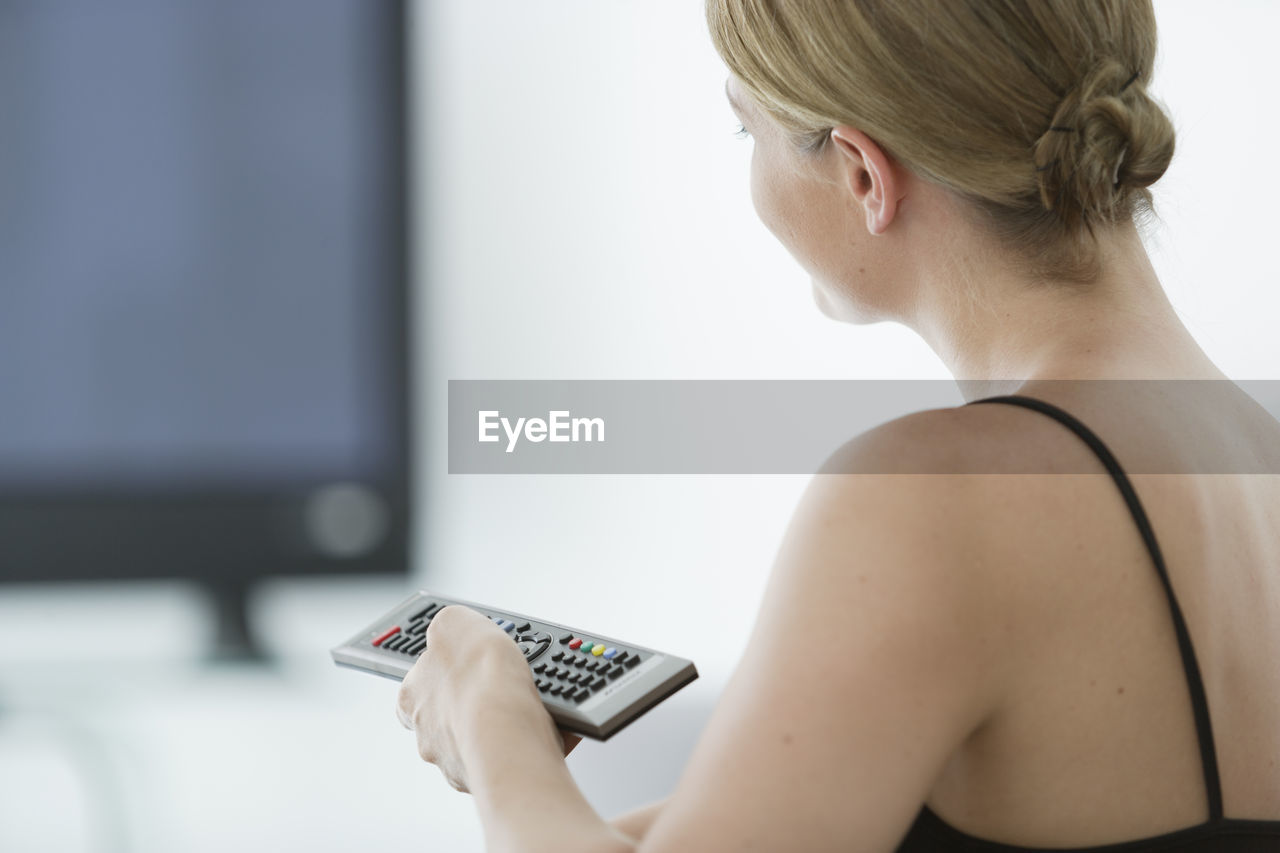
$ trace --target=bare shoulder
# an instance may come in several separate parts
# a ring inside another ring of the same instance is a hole
[[[858,555],[862,573],[827,580],[848,589],[864,583],[867,570],[900,587],[904,605],[932,608],[933,618],[950,620],[957,633],[983,640],[973,648],[989,655],[1010,645],[1011,636],[988,645],[987,626],[998,623],[1009,629],[1024,622],[1033,630],[1037,614],[1053,605],[1059,586],[1055,564],[1046,554],[1068,554],[1095,533],[1100,506],[1123,523],[1123,516],[1105,502],[1119,499],[1107,475],[1062,476],[1093,467],[1090,449],[1051,418],[1012,406],[986,405],[921,411],[892,420],[856,436],[833,453],[806,491],[792,521],[775,573],[795,572],[794,583],[806,583],[798,565],[813,565],[827,554]],[[973,658],[981,666],[999,669],[998,660]]]
[[[1073,509],[1082,505],[1080,487],[1052,474],[1010,476],[991,472],[1034,462],[1040,455],[1080,451],[1053,421],[1011,407],[977,406],[918,412],[887,422],[845,443],[810,482],[793,515],[771,573],[768,599],[788,607],[762,611],[756,628],[760,644],[773,643],[804,618],[828,625],[856,614],[860,626],[847,632],[848,648],[892,649],[896,679],[922,674],[953,687],[950,706],[973,724],[999,708],[1009,678],[1014,677],[1019,630],[1035,631],[1035,614],[1052,605],[1055,591],[1043,560],[1030,557],[1055,540],[1072,541]],[[1035,567],[1035,582],[1027,582],[1028,567]],[[957,680],[942,678],[940,668]]]
[[[1063,426],[1044,415],[1013,406],[989,404],[924,410],[893,419],[853,437],[829,456],[822,473],[925,473],[929,474],[970,473],[1054,472],[1054,461],[1066,449],[1073,458],[1059,470],[1079,470],[1079,460],[1090,455],[1086,447],[1065,434]]]
[[[901,418],[859,437],[840,449],[840,464],[812,478],[786,530],[748,643],[668,807],[663,808],[641,850],[736,850],[752,844],[765,849],[890,849],[904,834],[953,753],[998,712],[1011,677],[1009,615],[1020,587],[1002,581],[1003,562],[990,558],[981,504],[1001,491],[987,476],[926,473],[941,460],[961,458],[972,441],[980,449],[994,439],[953,411],[935,410]]]
[[[857,435],[831,454],[811,483],[798,507],[788,539],[806,538],[816,548],[865,552],[868,547],[910,549],[918,559],[900,558],[883,563],[914,574],[921,585],[938,585],[934,571],[960,572],[966,585],[979,586],[997,580],[987,575],[993,567],[992,540],[1007,536],[1011,527],[1025,529],[1025,519],[1056,510],[1065,498],[1059,476],[1003,476],[1011,471],[1039,471],[1047,474],[1068,455],[1073,471],[1090,451],[1046,417],[1007,406],[988,405],[927,410],[902,416]],[[979,599],[989,601],[990,589],[983,589]]]

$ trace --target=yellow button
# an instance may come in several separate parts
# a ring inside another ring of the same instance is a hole
[[[598,656],[602,655],[606,648],[604,644],[597,644],[592,648],[591,652],[594,656]]]

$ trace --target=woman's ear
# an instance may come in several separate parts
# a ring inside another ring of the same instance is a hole
[[[839,126],[832,129],[831,137],[839,156],[839,167],[843,172],[847,186],[866,214],[868,231],[875,236],[884,233],[895,217],[898,203],[904,194],[905,184],[897,165],[882,148],[863,132],[848,126]]]

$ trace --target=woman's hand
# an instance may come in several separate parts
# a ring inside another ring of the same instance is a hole
[[[491,718],[476,711],[499,707],[503,712],[529,716],[536,722],[532,729],[546,732],[565,756],[582,740],[577,736],[558,730],[541,701],[526,660],[508,634],[479,612],[461,605],[450,605],[440,610],[426,630],[427,647],[406,676],[398,695],[396,710],[402,725],[416,733],[418,752],[424,760],[437,766],[454,789],[468,793],[465,761],[460,748],[462,735]]]

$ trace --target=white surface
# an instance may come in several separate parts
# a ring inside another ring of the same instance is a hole
[[[0,652],[0,851],[267,851],[305,849],[319,852],[383,849],[483,850],[481,830],[468,796],[453,791],[435,769],[418,759],[412,735],[394,718],[395,681],[335,667],[327,650],[407,595],[406,584],[356,580],[335,582],[278,582],[265,589],[256,609],[265,644],[277,657],[274,666],[204,665],[191,638],[208,636],[211,625],[198,597],[178,585],[136,585],[124,595],[93,588],[71,588],[56,598],[41,590],[17,590],[0,602],[3,636],[40,638],[39,642]],[[667,792],[719,687],[706,675],[605,744],[583,742],[568,761],[595,806],[609,815]]]

